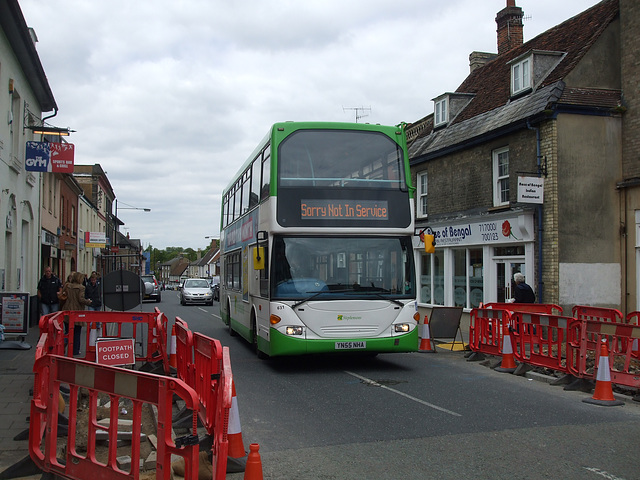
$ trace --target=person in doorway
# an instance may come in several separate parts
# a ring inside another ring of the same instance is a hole
[[[44,275],[40,280],[37,287],[37,295],[40,301],[41,307],[41,314],[45,315],[59,311],[59,300],[58,295],[62,289],[62,283],[58,277],[53,274],[50,265],[44,268]]]
[[[85,298],[85,288],[82,283],[84,278],[83,274],[79,272],[73,272],[71,275],[71,281],[64,286],[67,293],[67,299],[64,304],[63,309],[65,311],[83,311],[87,305],[91,305],[92,301],[89,299]],[[73,343],[73,355],[79,355],[80,349],[82,330],[84,322],[74,322]]]
[[[525,278],[523,274],[519,272],[516,272],[513,277],[515,284],[513,291],[515,303],[535,303],[535,294],[532,289],[529,285],[525,283]]]

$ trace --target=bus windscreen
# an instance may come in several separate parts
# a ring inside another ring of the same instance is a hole
[[[280,144],[278,156],[279,185],[285,187],[336,187],[390,189],[397,190],[406,188],[404,173],[403,152],[397,143],[387,136],[379,132],[340,130],[300,130],[291,134]]]

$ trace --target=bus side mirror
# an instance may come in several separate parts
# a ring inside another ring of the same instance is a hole
[[[265,258],[264,247],[257,247],[253,249],[253,265],[255,270],[264,270],[265,266]]]

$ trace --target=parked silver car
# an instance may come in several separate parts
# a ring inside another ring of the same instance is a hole
[[[154,274],[148,275],[142,275],[141,278],[144,283],[144,293],[143,300],[153,300],[158,303],[161,302],[161,295],[160,288]]]
[[[181,305],[194,304],[198,304],[213,305],[213,292],[207,280],[198,278],[189,278],[191,279],[186,279],[183,285],[180,296],[180,301]]]

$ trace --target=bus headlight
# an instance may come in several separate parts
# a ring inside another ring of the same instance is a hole
[[[395,332],[398,333],[406,333],[410,331],[410,326],[407,324],[396,324],[395,326],[394,324]]]
[[[286,329],[286,334],[289,335],[302,335],[303,333],[303,327],[301,326],[287,326]]]

